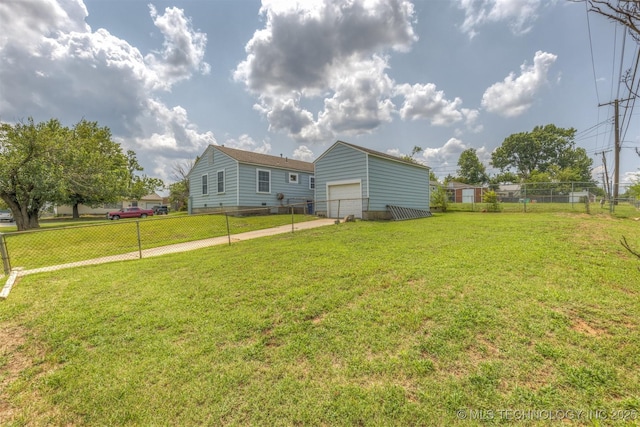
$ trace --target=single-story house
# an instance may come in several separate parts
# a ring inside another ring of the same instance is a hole
[[[147,195],[138,200],[124,200],[116,203],[104,204],[94,207],[88,206],[81,204],[78,205],[79,215],[103,215],[108,212],[128,207],[139,207],[145,209],[151,209],[155,206],[161,206],[166,199],[155,193]],[[67,215],[71,216],[73,213],[73,206],[69,205],[54,206],[54,214],[59,215]]]
[[[394,206],[425,213],[430,215],[430,193],[429,170],[427,166],[338,140],[315,160],[315,197],[317,214],[333,218],[338,218],[353,214],[355,218],[370,219],[389,219],[393,216],[389,207]]]
[[[449,201],[456,203],[478,203],[482,202],[483,193],[487,191],[487,187],[480,186],[462,183],[454,181],[449,181],[446,186],[446,190],[448,195]]]
[[[314,167],[313,163],[241,150],[218,145],[209,145],[188,174],[190,188],[189,205],[189,213],[209,212],[218,210],[235,211],[266,207],[278,207],[287,205],[296,205],[304,211],[314,198]]]
[[[587,197],[590,203],[595,203],[597,198],[596,195],[586,190],[581,191],[569,192],[569,202],[572,203],[579,203],[583,202]]]

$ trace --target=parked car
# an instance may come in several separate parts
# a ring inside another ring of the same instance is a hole
[[[153,207],[153,211],[155,215],[167,215],[169,212],[169,207],[165,205],[161,205],[159,206],[155,206]]]
[[[148,216],[153,216],[154,212],[150,209],[142,209],[138,207],[132,207],[128,208],[125,208],[118,211],[110,212],[106,215],[107,219],[114,220],[118,220],[122,218],[145,218]]]
[[[6,221],[13,222],[14,220],[13,216],[10,210],[0,210],[0,221]]]

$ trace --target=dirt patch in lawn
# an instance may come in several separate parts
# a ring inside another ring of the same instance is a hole
[[[9,402],[9,398],[7,390],[11,383],[16,380],[22,371],[32,366],[32,360],[24,351],[24,346],[26,342],[27,333],[27,329],[18,325],[6,325],[0,325],[0,423],[4,424],[15,416],[17,410]]]

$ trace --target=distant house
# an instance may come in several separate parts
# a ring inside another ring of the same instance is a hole
[[[449,181],[445,186],[449,201],[456,203],[478,203],[482,202],[483,194],[489,189],[486,187],[462,183],[454,181]]]
[[[82,204],[78,205],[79,215],[103,215],[110,211],[128,207],[140,207],[144,209],[152,209],[154,206],[163,205],[163,197],[155,193],[151,194],[147,195],[138,200],[133,200],[127,199],[119,202],[108,204],[103,204],[96,207],[87,206]],[[62,205],[54,207],[54,213],[57,215],[67,215],[71,216],[73,213],[73,206],[67,205]]]
[[[521,202],[523,195],[522,189],[520,184],[500,184],[498,190],[497,188],[496,193],[500,201],[505,202]]]
[[[189,206],[190,213],[196,213],[220,210],[240,210],[265,207],[278,207],[288,205],[297,205],[304,208],[314,198],[314,167],[312,163],[276,156],[257,153],[216,145],[209,145],[188,174],[190,187]]]
[[[430,196],[429,167],[383,153],[341,141],[337,141],[314,162],[316,186],[315,190],[316,214],[334,218],[352,215],[357,218],[370,219],[387,219],[393,215],[389,207],[393,206],[424,213],[430,215]]]

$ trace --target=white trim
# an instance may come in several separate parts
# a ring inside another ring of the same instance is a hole
[[[236,161],[236,206],[240,206],[240,166],[239,162]]]
[[[309,190],[314,190],[315,193],[315,175],[309,175]],[[311,184],[313,180],[313,187]]]
[[[392,155],[388,155],[388,157],[367,151],[355,145],[342,141],[337,141],[318,157],[318,158],[314,160],[314,166],[339,144],[343,146],[364,154],[373,156],[380,159],[387,160],[409,166],[421,168],[425,168],[431,170],[432,168],[424,164],[408,162],[400,158],[396,158]]]
[[[208,177],[208,173],[205,173],[201,175],[201,181],[200,183],[202,195],[208,195],[209,193],[209,186]],[[203,192],[203,182],[202,178],[206,177],[206,182],[207,192]]]
[[[326,183],[326,186],[335,185],[354,184],[356,183],[361,184],[362,179],[346,179],[348,180],[331,181]]]
[[[295,184],[299,184],[299,173],[293,172],[288,172],[288,183]],[[291,179],[294,175],[295,176],[295,180],[291,180]]]
[[[370,181],[369,176],[369,153],[366,153],[365,159],[366,168],[365,170],[366,174],[366,178],[367,186],[365,186],[364,190],[366,194],[366,197],[369,197],[369,185]]]
[[[217,171],[216,174],[216,186],[217,194],[224,194],[226,191],[226,173],[224,168],[222,169]],[[219,174],[222,173],[222,191],[220,191],[220,179]]]
[[[256,193],[261,194],[271,194],[271,170],[267,169],[262,169],[256,168]],[[260,191],[259,186],[260,181],[259,180],[259,173],[261,172],[267,172],[269,175],[269,182],[268,180],[269,185],[269,189],[267,192],[263,191]]]

